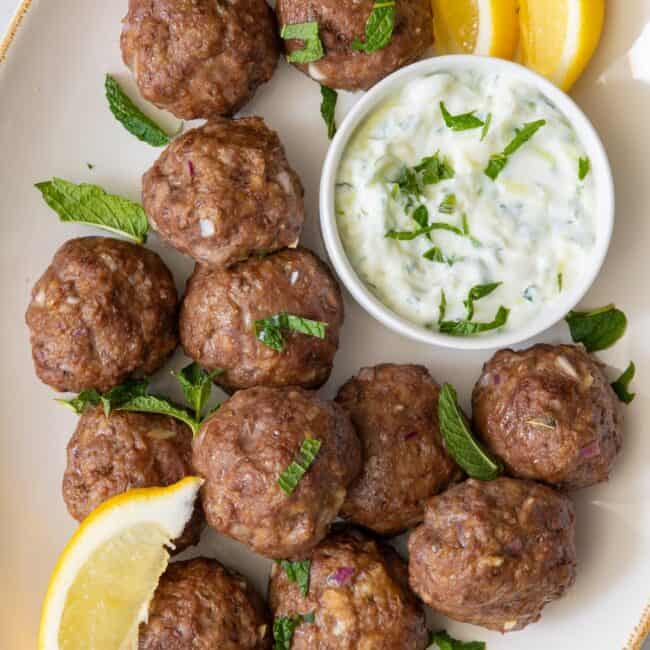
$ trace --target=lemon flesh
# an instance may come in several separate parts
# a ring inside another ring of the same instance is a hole
[[[432,0],[435,46],[439,53],[446,54],[461,53],[483,55],[511,59],[515,55],[518,41],[517,0]]]
[[[138,626],[141,619],[143,603],[148,603],[168,562],[169,556],[163,545],[169,542],[169,537],[158,525],[145,523],[129,528],[94,551],[76,577],[68,592],[59,630],[58,639],[59,648],[69,650],[84,648],[120,648],[126,639],[137,638]]]

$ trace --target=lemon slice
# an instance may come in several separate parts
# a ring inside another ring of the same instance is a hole
[[[605,11],[605,0],[520,0],[521,59],[523,64],[548,78],[564,90],[569,90],[583,72],[593,55],[599,42],[603,28]]]
[[[84,520],[63,551],[52,575],[44,603],[39,630],[39,650],[115,650],[138,649],[138,625],[146,620],[148,607],[160,577],[168,565],[169,553],[163,546],[180,535],[192,514],[195,500],[202,482],[199,478],[190,477],[166,488],[149,488],[132,490],[106,501]]]
[[[438,52],[443,54],[460,53],[483,55],[511,59],[516,53],[518,38],[517,0],[432,0],[435,45]]]

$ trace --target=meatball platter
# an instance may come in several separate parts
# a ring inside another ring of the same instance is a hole
[[[338,89],[337,123],[363,92],[391,72],[432,53],[429,2],[399,1],[391,41],[373,53],[349,45],[363,31],[374,3],[321,0],[233,1],[135,0],[113,3],[52,0],[31,7],[0,73],[0,138],[7,163],[0,174],[1,264],[5,316],[0,419],[1,511],[3,531],[0,647],[34,648],[39,607],[55,559],[76,527],[100,503],[131,488],[169,485],[194,474],[206,481],[149,608],[138,646],[147,650],[199,648],[266,649],[320,650],[425,650],[432,632],[445,630],[452,638],[485,643],[489,650],[567,648],[639,650],[646,631],[650,573],[647,550],[650,440],[643,430],[650,413],[644,383],[650,368],[642,324],[649,318],[644,276],[650,233],[642,206],[650,202],[650,191],[639,177],[647,147],[639,89],[632,83],[613,94],[596,79],[631,43],[632,36],[613,19],[609,47],[574,95],[602,133],[615,169],[620,200],[617,230],[604,272],[584,303],[585,309],[613,302],[627,314],[628,332],[614,347],[591,354],[573,341],[565,322],[514,350],[467,352],[439,349],[401,338],[372,320],[340,286],[329,266],[318,228],[318,180],[330,139],[321,115],[321,85]],[[85,224],[60,222],[32,184],[55,176],[95,186],[142,205],[149,224],[148,241],[140,244]],[[77,414],[55,403],[92,390],[103,396],[146,375],[154,392],[184,403],[177,375],[194,361],[215,385],[201,422],[184,423],[167,415],[114,410],[108,417],[97,399]],[[107,108],[103,85],[107,72],[168,136],[168,144],[155,149],[128,133]],[[449,437],[448,413],[453,411],[457,428],[470,433],[494,475],[477,478]],[[290,27],[315,19],[324,54],[313,62],[297,56],[304,38]],[[636,365],[635,400],[626,407],[610,385],[633,358]],[[639,22],[650,19],[650,9],[638,2]],[[46,42],[50,56],[35,55]]]

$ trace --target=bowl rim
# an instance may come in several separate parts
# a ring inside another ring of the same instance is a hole
[[[561,321],[584,297],[595,281],[604,263],[612,238],[615,214],[615,192],[611,168],[605,148],[600,137],[588,117],[569,96],[545,78],[519,64],[501,59],[471,55],[448,55],[425,59],[405,67],[391,74],[368,91],[352,108],[341,123],[327,153],[321,175],[319,202],[321,234],[330,260],[339,278],[358,304],[375,319],[390,329],[413,340],[448,348],[463,350],[484,350],[510,346],[532,338]],[[394,312],[374,296],[357,274],[346,254],[338,230],[335,212],[335,183],[340,160],[350,139],[357,127],[386,96],[412,78],[458,69],[470,69],[511,74],[534,87],[550,100],[572,125],[589,156],[592,174],[596,177],[597,217],[597,241],[582,280],[560,300],[548,304],[537,317],[522,327],[471,337],[456,337],[427,329],[410,321]]]

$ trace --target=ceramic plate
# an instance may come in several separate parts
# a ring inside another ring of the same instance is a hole
[[[59,495],[67,442],[76,424],[76,416],[53,402],[54,394],[34,377],[24,316],[31,287],[49,263],[54,251],[67,239],[97,231],[59,223],[32,185],[55,175],[72,180],[98,183],[110,191],[138,200],[141,176],[160,152],[136,140],[117,123],[107,109],[103,93],[104,73],[111,72],[134,91],[119,54],[120,21],[128,3],[79,0],[34,0],[23,4],[0,53],[10,48],[0,68],[0,277],[3,313],[0,406],[0,513],[2,524],[0,563],[0,647],[12,650],[34,648],[41,600],[57,557],[75,527]],[[601,358],[615,368],[624,368],[632,358],[637,364],[636,399],[626,412],[624,449],[609,483],[576,494],[579,561],[578,584],[562,599],[547,608],[541,621],[523,631],[503,636],[434,617],[434,625],[446,628],[461,638],[487,640],[489,650],[542,649],[638,650],[648,629],[647,607],[650,594],[650,470],[650,437],[646,424],[650,419],[650,367],[648,277],[650,270],[650,190],[648,156],[650,148],[650,27],[650,0],[611,1],[605,35],[596,58],[573,94],[601,133],[611,160],[617,187],[617,219],[612,246],[603,271],[584,303],[588,308],[615,301],[627,314],[631,323],[626,337]],[[318,187],[321,168],[328,144],[319,112],[320,93],[317,85],[283,63],[270,83],[261,89],[245,112],[262,115],[281,135],[290,160],[306,186],[309,217],[304,242],[324,256],[318,228]],[[455,352],[408,341],[377,324],[346,296],[346,322],[334,372],[323,392],[329,396],[361,366],[385,361],[425,363],[438,380],[455,383],[467,407],[470,390],[490,352]],[[243,572],[264,592],[270,564],[223,537],[208,532],[199,550]],[[150,244],[173,269],[181,290],[192,264],[151,236]],[[537,339],[549,342],[568,341],[568,331],[562,323]],[[339,104],[339,120],[359,97],[347,94]],[[178,353],[169,366],[179,368],[186,362]],[[158,383],[171,391],[172,385],[162,372]],[[171,126],[175,120],[161,114],[161,119]]]

